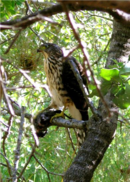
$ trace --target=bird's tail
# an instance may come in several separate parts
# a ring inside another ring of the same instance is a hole
[[[82,110],[77,109],[74,104],[68,107],[70,115],[75,119],[80,121],[81,120],[88,120],[88,113],[87,108],[86,108]],[[87,134],[87,128],[82,129],[84,130],[76,129],[75,130],[78,142],[78,145],[81,146],[85,139]]]

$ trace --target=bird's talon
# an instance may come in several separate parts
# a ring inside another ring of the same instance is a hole
[[[60,117],[65,118],[64,113],[65,112],[63,112],[55,114],[53,117],[51,117],[50,123],[52,123],[52,120],[55,118]]]

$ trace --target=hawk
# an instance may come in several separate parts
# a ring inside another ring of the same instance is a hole
[[[52,95],[51,107],[54,108],[58,108],[63,106],[68,109],[71,116],[77,120],[88,120],[88,106],[85,99],[82,91],[79,85],[79,83],[68,61],[70,58],[76,65],[75,70],[76,68],[81,77],[81,81],[85,88],[86,83],[86,79],[84,74],[83,73],[83,68],[79,62],[73,57],[72,56],[65,58],[64,58],[62,49],[57,45],[52,43],[44,43],[38,48],[37,52],[42,52],[45,58],[44,63],[44,69],[47,79],[47,83],[49,87],[49,89]],[[79,130],[78,131],[78,141],[80,145],[83,141],[85,137],[86,133],[86,129],[83,130],[85,131]]]

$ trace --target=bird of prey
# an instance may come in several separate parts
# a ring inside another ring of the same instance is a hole
[[[83,68],[81,65],[75,58],[71,56],[66,58],[64,58],[62,50],[58,45],[51,43],[44,43],[38,48],[37,52],[42,52],[45,58],[44,63],[44,69],[47,79],[47,83],[49,87],[49,89],[52,95],[51,107],[54,108],[58,108],[63,106],[69,110],[70,115],[74,118],[78,120],[88,120],[88,106],[84,97],[83,92],[80,87],[77,78],[76,78],[73,70],[68,62],[70,58],[74,63],[76,67],[75,68],[78,72],[78,73],[81,77],[81,81],[85,89],[86,82],[86,78],[84,74],[83,73]],[[83,130],[78,130],[78,141],[80,145],[83,141],[85,137],[86,133],[86,128]]]

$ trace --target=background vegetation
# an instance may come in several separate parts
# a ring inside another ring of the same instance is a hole
[[[17,32],[17,30],[7,30],[0,33],[1,38],[0,45],[1,46],[0,53],[1,57],[5,59],[2,63],[6,73],[5,84],[6,91],[9,97],[20,106],[25,106],[27,113],[35,114],[48,106],[50,102],[50,98],[45,88],[46,80],[43,63],[44,59],[41,55],[37,53],[37,49],[41,43],[41,41],[38,36],[47,42],[53,42],[63,47],[68,51],[77,45],[77,43],[67,21],[64,13],[62,13],[34,24],[30,27],[22,31],[17,39],[9,51],[8,48]],[[40,144],[38,148],[36,148],[34,155],[29,162],[20,181],[48,182],[49,181],[58,182],[62,180],[62,175],[70,165],[75,155],[68,132],[65,128],[57,128],[53,126],[48,129],[48,133],[44,138],[40,138]],[[100,81],[100,70],[105,66],[112,30],[112,17],[105,13],[86,11],[72,13],[78,26],[81,39],[86,43],[91,65],[95,75],[95,78]],[[124,121],[120,119],[115,138],[109,147],[101,163],[94,174],[93,181],[101,182],[124,182],[130,180],[130,137],[129,132],[130,126]],[[14,166],[14,160],[20,122],[20,117],[18,116],[11,118],[4,99],[1,103],[0,132],[0,171],[3,181],[9,181],[10,177],[5,158],[2,154],[6,151],[6,156],[11,166]],[[56,1],[43,1],[39,3],[35,1],[28,1],[29,9],[24,0],[12,1],[6,1],[2,0],[0,4],[1,12],[1,21],[23,17],[25,15],[48,7]],[[18,170],[19,175],[27,162],[33,150],[34,140],[32,133],[32,128],[30,122],[26,119],[24,123],[24,130],[22,140]],[[83,56],[79,48],[72,54],[76,59],[82,63]],[[73,130],[69,130],[74,143],[75,150],[78,150],[75,134]],[[130,112],[129,106],[126,110],[120,110],[120,113],[125,117],[129,118]],[[29,81],[19,69],[25,70],[34,85]],[[95,105],[99,102],[96,96],[92,98]],[[91,84],[89,88],[91,92],[93,85]],[[7,138],[4,140],[5,135],[8,134]],[[91,117],[91,112],[89,114]]]

